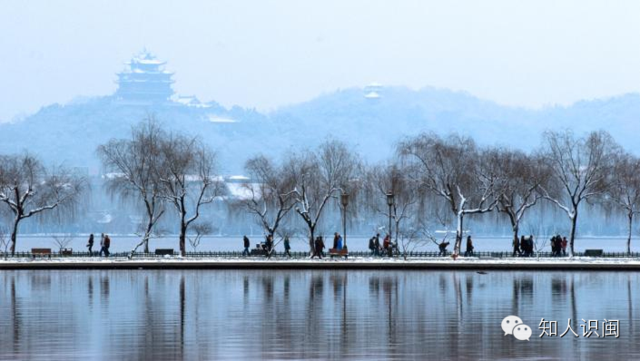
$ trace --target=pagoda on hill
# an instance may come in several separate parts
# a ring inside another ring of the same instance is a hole
[[[167,102],[174,93],[171,87],[173,73],[169,72],[164,69],[165,62],[159,60],[153,55],[144,49],[142,52],[127,62],[128,68],[118,74],[118,88],[114,96],[120,101],[135,103],[158,103]]]

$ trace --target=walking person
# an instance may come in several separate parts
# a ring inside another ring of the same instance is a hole
[[[379,256],[380,254],[380,243],[379,238],[380,234],[378,232],[374,238],[374,254],[375,256]]]
[[[88,252],[90,257],[92,256],[92,248],[94,244],[94,234],[90,234],[87,245],[85,246],[88,248]]]
[[[250,246],[250,242],[249,238],[245,235],[244,234],[243,241],[244,250],[242,254],[244,256],[249,256],[250,252],[249,250]]]
[[[383,254],[386,253],[390,258],[392,255],[390,246],[391,242],[391,239],[389,234],[386,234],[386,235],[383,241]]]
[[[288,236],[285,236],[284,240],[284,244],[285,254],[286,255],[291,258],[292,257],[290,251],[291,247],[290,246],[290,242]]]
[[[323,250],[325,247],[324,243],[321,236],[319,236],[315,238],[314,245],[315,251],[311,258],[318,256],[318,258],[322,259],[323,254]]]
[[[110,254],[109,250],[110,246],[110,239],[108,235],[105,235],[104,240],[104,249],[105,257],[109,257]]]
[[[527,248],[528,256],[531,257],[533,256],[534,246],[534,238],[531,234],[527,240]]]
[[[446,256],[447,252],[447,246],[451,243],[443,241],[438,245],[439,249],[439,256]]]
[[[473,256],[474,254],[474,248],[471,236],[469,236],[467,237],[466,250],[464,256]]]
[[[563,256],[566,256],[566,249],[568,244],[568,240],[567,240],[566,236],[562,238],[561,245],[562,252]]]
[[[375,252],[375,241],[374,243],[375,237],[371,237],[369,240],[369,245],[368,247],[370,251],[370,256],[373,256]]]
[[[103,232],[101,235],[100,245],[100,249],[99,256],[102,257],[105,252],[105,248],[104,244],[105,242],[105,235]]]
[[[517,236],[514,236],[513,245],[513,252],[512,257],[515,257],[516,255],[520,256],[522,252],[521,251],[521,245],[522,243]]]

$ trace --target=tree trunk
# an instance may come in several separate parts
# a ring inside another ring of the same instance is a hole
[[[153,226],[153,222],[151,221],[149,221],[148,225],[142,240],[142,244],[144,247],[144,253],[147,254],[149,253],[149,240],[151,232]]]
[[[461,210],[457,215],[457,221],[456,240],[454,250],[454,254],[458,255],[460,254],[462,238],[463,238],[463,220],[464,214]]]
[[[574,243],[576,231],[577,221],[577,211],[574,211],[574,214],[572,218],[571,216],[571,222],[572,222],[571,226],[570,241],[570,251],[569,256],[573,258],[574,252]]]
[[[516,222],[512,222],[513,240],[514,244],[519,244],[519,224]],[[512,248],[514,248],[513,245],[512,243]],[[522,246],[521,244],[520,247]]]
[[[628,214],[628,221],[629,219],[628,226],[628,230],[627,249],[627,254],[630,255],[631,253],[630,244],[631,246],[632,229],[633,213],[631,210]]]
[[[11,255],[14,256],[17,239],[18,226],[20,221],[20,217],[19,216],[15,218],[11,233],[11,248],[10,246]]]
[[[179,241],[180,253],[182,257],[186,256],[186,227],[181,227],[181,231]]]
[[[315,250],[314,237],[315,226],[311,227],[309,227],[309,236],[310,234],[309,243],[311,255],[313,255],[315,254]]]
[[[186,240],[187,224],[185,220],[186,213],[182,212],[181,216],[180,235],[179,241],[180,253],[182,257],[186,256]]]

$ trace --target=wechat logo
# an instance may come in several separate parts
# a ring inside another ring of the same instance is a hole
[[[525,340],[529,341],[530,336],[532,335],[532,331],[529,326],[524,324],[522,320],[517,316],[510,315],[506,317],[502,320],[501,326],[505,336],[511,334],[518,340]]]

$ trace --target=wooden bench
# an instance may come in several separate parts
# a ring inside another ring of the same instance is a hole
[[[332,248],[330,249],[329,250],[329,256],[332,257],[332,258],[337,256],[340,257],[348,258],[348,250],[347,248],[337,249]]]
[[[266,256],[267,254],[266,250],[258,248],[255,248],[250,250],[250,255],[253,256]]]
[[[72,250],[71,248],[65,248],[60,250],[60,254],[64,256],[71,256],[73,251]]]
[[[155,249],[155,255],[162,256],[169,255],[173,256],[174,254],[174,250],[172,249]]]
[[[601,249],[586,249],[584,253],[584,256],[591,257],[601,257],[603,254],[603,250]]]
[[[32,258],[36,259],[34,258],[37,256],[48,256],[50,259],[51,257],[52,252],[50,248],[32,248],[31,251]]]

